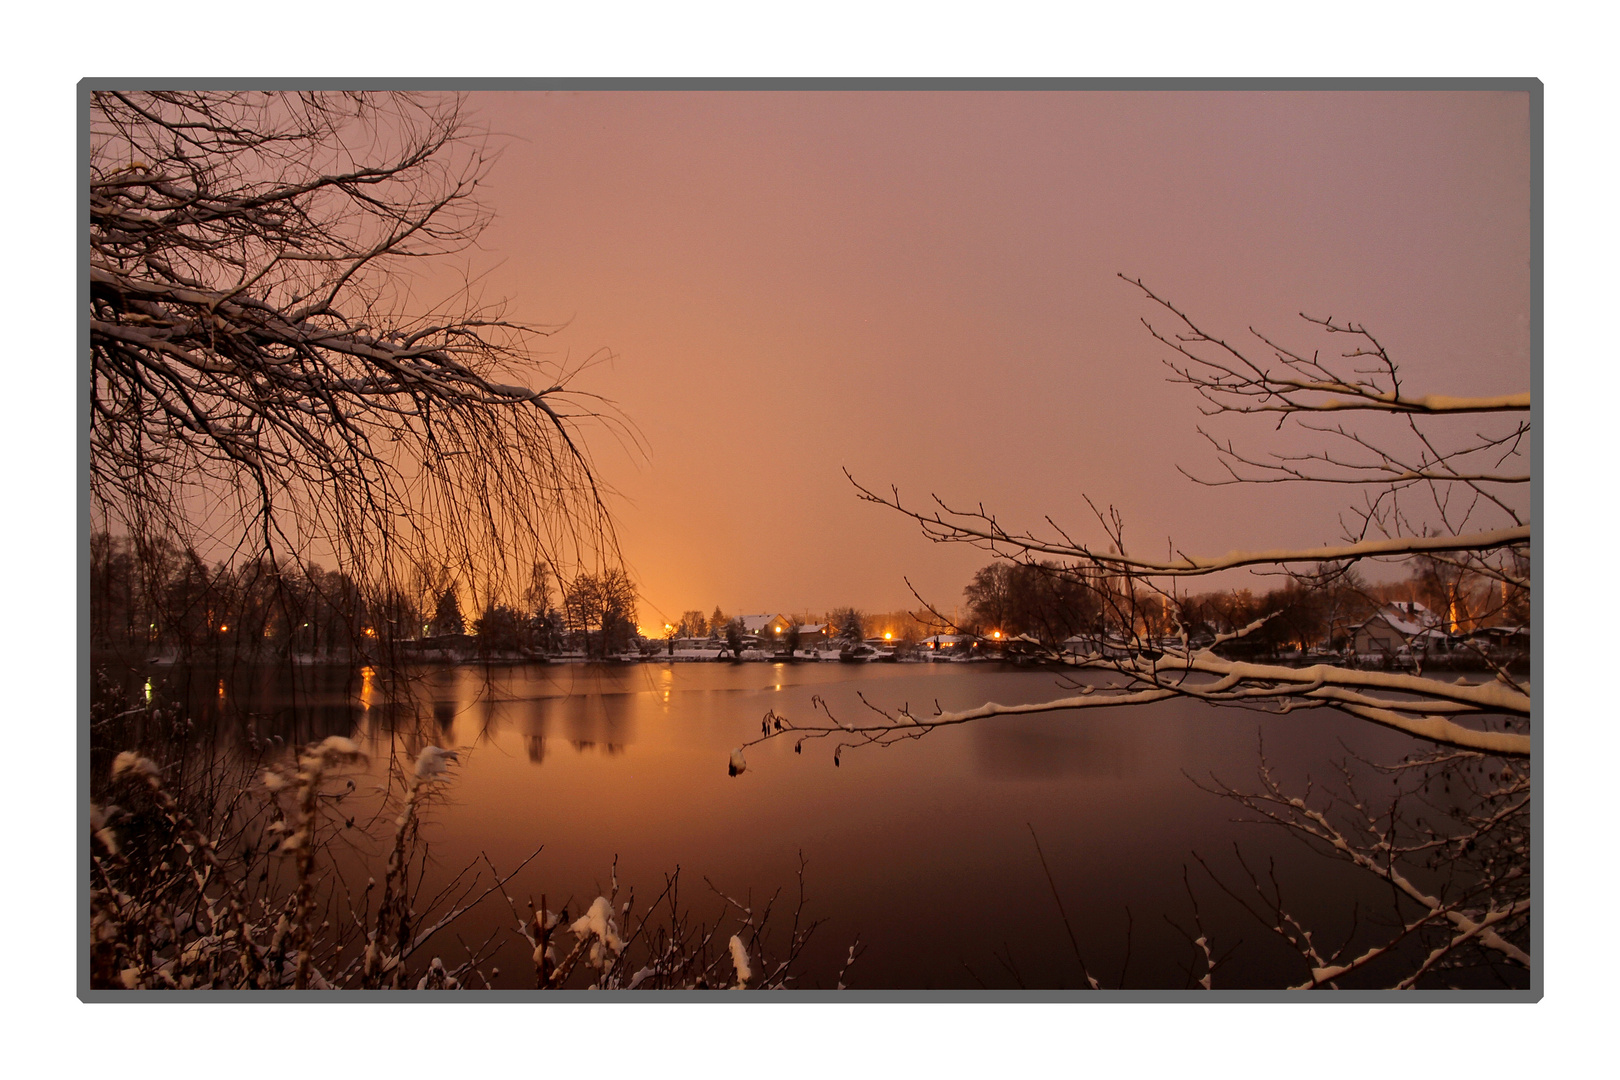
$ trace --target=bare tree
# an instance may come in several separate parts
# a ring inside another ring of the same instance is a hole
[[[491,218],[477,196],[493,158],[487,138],[470,125],[457,98],[403,94],[95,91],[91,96],[91,171],[89,179],[91,496],[101,526],[128,534],[144,563],[164,539],[229,560],[246,555],[294,565],[329,559],[370,592],[390,587],[403,591],[414,567],[451,567],[474,586],[477,611],[517,568],[601,559],[613,549],[611,522],[580,433],[583,421],[601,419],[624,430],[602,399],[569,389],[582,364],[538,360],[533,345],[550,330],[509,321],[499,305],[481,305],[467,285],[440,303],[418,300],[413,265],[466,250]]]
[[[570,628],[584,640],[586,652],[603,658],[627,649],[635,632],[635,622],[637,615],[635,587],[625,572],[614,568],[600,575],[582,574],[571,583],[564,593],[563,608]]]
[[[913,518],[931,540],[980,546],[1017,569],[1040,567],[1093,594],[1110,636],[1077,655],[1046,645],[1043,658],[1054,666],[1103,676],[1069,683],[1075,694],[1039,703],[924,714],[872,707],[859,719],[838,718],[818,699],[823,716],[808,721],[768,715],[762,738],[834,739],[834,760],[846,749],[918,738],[932,730],[1001,715],[1115,708],[1180,698],[1283,714],[1327,708],[1403,732],[1416,739],[1420,752],[1394,768],[1402,775],[1421,769],[1428,784],[1471,790],[1472,798],[1449,806],[1450,830],[1403,814],[1415,792],[1396,783],[1397,801],[1382,815],[1347,782],[1336,795],[1285,793],[1262,763],[1260,791],[1248,792],[1211,779],[1212,788],[1391,885],[1404,918],[1396,934],[1352,956],[1323,956],[1258,874],[1252,882],[1258,917],[1300,946],[1312,972],[1305,985],[1334,985],[1382,957],[1442,935],[1393,982],[1412,986],[1451,965],[1461,952],[1485,950],[1488,964],[1528,969],[1529,684],[1484,653],[1485,679],[1448,679],[1327,662],[1297,666],[1233,659],[1232,648],[1286,615],[1291,604],[1273,603],[1200,647],[1191,640],[1203,621],[1182,591],[1186,582],[1236,568],[1283,575],[1293,594],[1330,609],[1335,630],[1346,630],[1346,590],[1362,591],[1357,567],[1369,562],[1403,564],[1445,597],[1454,624],[1461,604],[1480,602],[1471,622],[1527,611],[1531,533],[1524,504],[1528,489],[1529,393],[1476,397],[1410,394],[1386,348],[1361,324],[1301,315],[1315,333],[1350,346],[1333,356],[1286,346],[1256,330],[1242,348],[1207,332],[1140,282],[1131,282],[1173,322],[1169,331],[1144,320],[1152,336],[1169,348],[1172,381],[1195,389],[1207,415],[1275,414],[1278,429],[1291,424],[1326,442],[1322,450],[1253,454],[1205,431],[1223,471],[1208,484],[1325,482],[1355,489],[1360,499],[1342,518],[1342,542],[1315,549],[1262,548],[1210,558],[1172,548],[1160,559],[1130,550],[1120,514],[1085,501],[1102,534],[1095,542],[1078,539],[1047,516],[1045,532],[1008,528],[983,506],[955,509],[936,496],[926,510],[853,482],[860,497]],[[1445,872],[1438,893],[1419,885],[1414,863],[1432,878],[1438,862]]]

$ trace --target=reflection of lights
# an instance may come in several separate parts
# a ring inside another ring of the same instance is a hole
[[[150,677],[145,681],[144,690],[145,698],[149,703],[152,699],[153,695],[153,686],[152,679]]]
[[[219,628],[220,633],[226,632],[228,629],[228,625],[222,623]]]
[[[369,665],[361,669],[362,681],[360,696],[363,709],[367,711],[371,709],[374,699],[374,679],[375,671],[373,667]]]
[[[218,683],[218,697],[222,699],[226,696],[225,682],[222,678]]]

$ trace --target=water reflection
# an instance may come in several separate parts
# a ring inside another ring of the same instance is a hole
[[[618,754],[635,739],[637,695],[617,693],[562,697],[545,697],[510,703],[508,707],[526,738],[543,740],[549,736],[561,735],[578,752],[598,749],[610,755]],[[530,758],[538,764],[544,757],[543,749],[538,757],[531,751]]]
[[[395,683],[386,672],[324,668],[129,672],[127,690],[186,702],[200,729],[223,745],[273,736],[288,748],[338,733],[366,744],[377,780],[429,742],[468,750],[430,827],[446,874],[484,852],[510,866],[544,842],[546,854],[520,886],[556,896],[591,897],[616,855],[627,880],[654,883],[678,864],[738,895],[794,882],[802,849],[813,911],[843,932],[816,938],[818,977],[832,985],[855,927],[872,946],[861,962],[862,986],[973,986],[963,966],[1002,986],[1000,955],[1011,952],[1030,985],[1073,985],[1072,961],[1029,830],[1037,830],[1056,882],[1091,963],[1115,972],[1124,964],[1123,912],[1134,909],[1133,984],[1182,986],[1187,943],[1159,915],[1182,914],[1182,867],[1192,850],[1231,852],[1231,808],[1193,788],[1183,773],[1253,774],[1256,727],[1266,723],[1266,749],[1279,771],[1301,775],[1342,754],[1339,737],[1375,758],[1396,758],[1409,747],[1399,737],[1321,713],[1309,722],[1244,714],[1218,721],[1196,704],[1018,717],[945,730],[885,751],[849,753],[833,768],[829,743],[810,743],[799,756],[785,740],[750,749],[746,774],[726,776],[729,749],[756,735],[767,708],[809,722],[813,694],[850,720],[863,710],[855,691],[886,707],[959,709],[992,700],[1012,704],[1054,696],[1054,682],[1043,674],[966,665],[648,665],[425,669]],[[1325,877],[1281,836],[1275,854],[1302,902],[1340,903],[1357,885]],[[1232,985],[1281,981],[1250,943],[1232,970]],[[1210,907],[1203,913],[1226,942],[1255,937],[1243,914]],[[462,928],[469,940],[510,930],[498,912]]]

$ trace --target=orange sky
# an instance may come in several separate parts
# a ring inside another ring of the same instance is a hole
[[[1297,312],[1353,318],[1380,334],[1415,392],[1504,392],[1529,388],[1530,217],[1527,94],[1370,92],[1092,93],[503,92],[472,95],[474,119],[506,137],[486,195],[497,216],[472,259],[488,293],[512,298],[511,316],[569,327],[548,343],[578,359],[606,348],[616,359],[584,372],[576,386],[613,398],[639,429],[651,454],[629,455],[602,429],[591,440],[604,479],[618,490],[624,554],[642,589],[644,626],[718,604],[728,612],[914,607],[903,578],[948,610],[983,553],[930,544],[896,514],[857,501],[841,470],[915,500],[982,501],[1009,523],[1036,525],[1044,513],[1093,540],[1081,494],[1121,507],[1130,535],[1159,551],[1168,537],[1196,552],[1336,540],[1344,490],[1198,488],[1174,469],[1212,466],[1192,392],[1166,383],[1161,350],[1138,321],[1154,311],[1116,272],[1137,276],[1214,330],[1237,337],[1249,326],[1307,342]],[[1216,431],[1265,450],[1264,426],[1217,422]]]

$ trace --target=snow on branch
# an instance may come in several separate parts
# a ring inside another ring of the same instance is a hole
[[[91,93],[89,317],[92,506],[107,524],[123,526],[145,549],[161,537],[216,544],[294,563],[323,548],[359,579],[392,587],[418,568],[460,567],[469,579],[492,580],[524,571],[536,560],[613,558],[613,527],[582,436],[583,425],[601,423],[637,447],[640,439],[604,400],[570,387],[585,363],[541,361],[533,344],[556,329],[515,323],[466,288],[435,303],[417,298],[411,264],[465,252],[492,218],[479,196],[495,153],[454,96],[416,94],[100,91]]]
[[[845,473],[861,499],[891,508],[917,521],[932,540],[947,542],[968,542],[997,551],[997,545],[1004,549],[1085,561],[1109,570],[1138,571],[1156,576],[1189,577],[1254,566],[1344,561],[1454,552],[1483,552],[1529,544],[1532,534],[1528,525],[1459,535],[1389,537],[1314,548],[1235,551],[1216,557],[1183,556],[1168,560],[1143,559],[1114,551],[1105,552],[1071,542],[1057,542],[1025,532],[1016,534],[1001,527],[994,516],[983,511],[953,510],[935,495],[938,512],[915,511],[902,503],[896,490],[890,497],[877,494],[858,483],[846,469]]]

